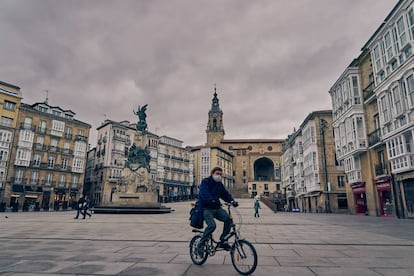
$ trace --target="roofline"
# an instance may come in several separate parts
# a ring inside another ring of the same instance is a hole
[[[314,111],[308,114],[308,115],[304,120],[300,126],[300,129],[303,129],[304,125],[313,117],[317,115],[331,115],[332,117],[332,110],[322,110],[318,111]]]
[[[400,7],[405,0],[399,0],[399,1],[388,14],[384,20],[381,24],[371,36],[368,40],[363,46],[361,49],[362,52],[365,48],[367,48],[367,45],[371,43],[374,37],[380,32],[382,28],[388,21],[395,11],[396,10]]]
[[[21,88],[15,85],[1,81],[0,80],[0,84],[3,85],[9,86],[16,89],[20,90]]]
[[[221,143],[279,143],[284,141],[286,139],[224,139],[226,140],[221,140]]]

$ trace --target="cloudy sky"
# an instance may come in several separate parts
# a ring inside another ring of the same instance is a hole
[[[353,59],[359,55],[361,48],[395,5],[398,0],[275,0],[258,1],[242,0],[135,0],[131,1],[81,0],[56,1],[52,0],[0,0],[0,80],[21,87],[25,103],[31,104],[45,100],[45,90],[49,90],[49,104],[75,111],[77,119],[92,124],[90,144],[96,145],[96,129],[105,119],[138,121],[132,111],[139,105],[148,104],[147,121],[151,131],[183,140],[185,145],[200,145],[206,142],[205,131],[215,83],[224,115],[225,138],[284,138],[300,125],[309,112],[331,108],[329,89]]]

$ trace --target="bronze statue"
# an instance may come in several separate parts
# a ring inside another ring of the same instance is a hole
[[[145,113],[147,109],[148,104],[145,104],[145,105],[141,107],[139,105],[137,111],[134,111],[133,109],[133,113],[139,117],[139,120],[136,125],[136,130],[140,131],[145,132],[147,128],[146,117],[147,117]]]
[[[125,164],[125,167],[127,167],[133,171],[137,171],[138,169],[142,167],[146,169],[149,173],[150,169],[150,152],[147,146],[145,149],[138,147],[137,148],[135,144],[133,144],[129,150],[128,154],[128,158]]]

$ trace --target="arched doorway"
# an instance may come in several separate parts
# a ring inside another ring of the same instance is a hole
[[[274,165],[273,161],[268,158],[263,157],[259,159],[254,162],[254,180],[257,181],[274,181]]]

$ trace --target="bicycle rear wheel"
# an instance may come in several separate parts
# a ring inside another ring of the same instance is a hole
[[[197,265],[200,265],[204,264],[207,259],[208,255],[205,249],[203,252],[202,256],[199,256],[197,252],[198,250],[198,245],[201,238],[201,236],[199,235],[195,235],[190,242],[190,256],[193,263]]]
[[[257,266],[257,253],[253,245],[249,242],[245,240],[240,240],[234,243],[230,252],[232,263],[234,267],[240,274],[244,275],[248,275],[254,272]]]

